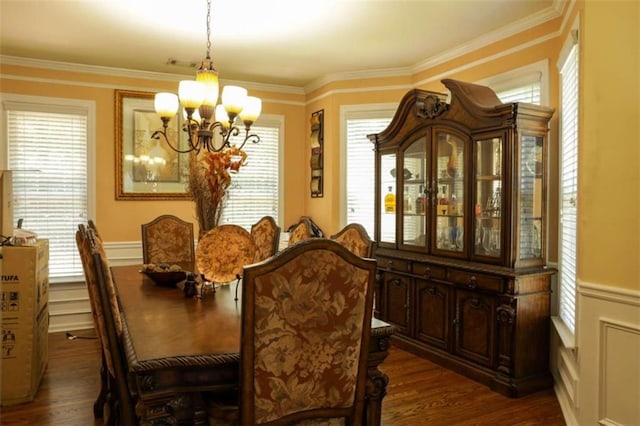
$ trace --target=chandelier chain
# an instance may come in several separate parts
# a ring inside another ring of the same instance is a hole
[[[207,18],[206,16],[207,22],[207,51],[206,58],[210,60],[210,51],[212,43],[211,42],[211,0],[207,0]]]

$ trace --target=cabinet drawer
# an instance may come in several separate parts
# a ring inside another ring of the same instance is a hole
[[[414,275],[428,279],[435,279],[446,280],[446,270],[444,267],[435,265],[420,263],[414,263],[412,266],[412,271]]]
[[[463,285],[470,289],[481,289],[496,292],[503,292],[502,283],[502,279],[497,277],[485,275],[469,272],[452,269],[448,270],[448,280],[455,283]]]
[[[377,264],[380,268],[392,271],[405,272],[410,272],[410,262],[405,260],[391,258],[377,257]]]

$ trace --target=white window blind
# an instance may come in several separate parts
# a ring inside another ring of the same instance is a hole
[[[346,118],[346,176],[347,212],[346,219],[347,223],[359,223],[366,229],[370,237],[374,237],[374,211],[375,203],[374,196],[375,174],[375,161],[374,144],[367,138],[368,134],[377,133],[385,129],[391,121],[393,112],[379,112],[380,117],[358,118]]]
[[[23,228],[36,232],[38,236],[49,240],[49,274],[51,279],[82,276],[82,268],[75,242],[75,232],[79,223],[86,223],[88,205],[87,184],[87,112],[59,112],[60,108],[53,108],[57,112],[49,112],[24,108],[5,106],[7,131],[8,168],[13,171],[14,220],[23,219]]]
[[[523,102],[540,105],[541,100],[540,89],[540,81],[536,81],[527,83],[517,87],[502,91],[496,94],[503,103],[518,102]]]
[[[247,164],[240,168],[239,172],[232,175],[232,181],[224,206],[221,223],[230,223],[238,225],[250,230],[251,226],[264,216],[272,216],[279,224],[280,178],[280,123],[275,120],[261,121],[252,126],[251,132],[259,135],[261,141],[256,144],[249,142],[243,147],[247,154]],[[231,139],[232,143],[240,144],[243,138],[239,136]]]
[[[578,47],[576,43],[570,51],[561,69],[561,110],[560,125],[561,129],[560,184],[560,226],[559,257],[559,316],[565,324],[571,331],[575,333],[576,293],[577,214],[578,124]]]

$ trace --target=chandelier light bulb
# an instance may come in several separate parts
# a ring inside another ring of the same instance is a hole
[[[158,114],[161,118],[173,118],[176,114],[179,108],[179,104],[178,97],[172,93],[163,92],[155,94],[154,105],[155,109]]]
[[[218,104],[215,109],[215,120],[221,123],[225,128],[229,128],[229,117],[225,108],[223,104]]]
[[[260,115],[261,111],[261,99],[251,96],[247,96],[245,102],[244,106],[242,110],[239,114],[241,120],[246,124],[248,123],[249,125],[253,123],[257,120]]]
[[[204,88],[202,83],[192,80],[184,80],[179,83],[179,98],[180,102],[184,108],[191,109],[197,109],[202,104],[204,97]]]
[[[222,103],[230,117],[237,115],[241,112],[246,102],[247,94],[247,90],[241,87],[237,86],[224,86],[222,93]]]

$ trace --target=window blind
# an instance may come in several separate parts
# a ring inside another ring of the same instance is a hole
[[[373,143],[367,138],[368,134],[378,133],[386,128],[391,120],[392,112],[381,112],[382,117],[374,118],[347,118],[346,123],[347,140],[346,145],[346,173],[347,213],[346,217],[347,223],[359,223],[366,229],[370,237],[374,237],[374,216],[375,156]]]
[[[279,123],[265,123],[252,126],[252,133],[260,135],[260,142],[256,144],[248,142],[244,149],[247,154],[247,164],[240,168],[239,172],[232,175],[232,182],[225,200],[221,222],[239,225],[250,231],[251,226],[264,216],[272,216],[279,224],[280,175],[279,164],[280,128]],[[239,145],[242,141],[242,136],[231,137],[231,142]]]
[[[87,113],[48,112],[17,109],[6,109],[8,166],[13,172],[14,220],[23,219],[23,228],[36,232],[39,238],[49,239],[49,274],[51,278],[73,277],[82,275],[82,267],[75,243],[75,233],[78,223],[86,222],[88,201],[87,190]]]
[[[497,93],[497,95],[503,103],[518,102],[523,102],[540,105],[541,101],[541,88],[540,81],[534,81]]]
[[[560,168],[560,226],[559,265],[559,316],[565,324],[571,331],[575,332],[576,294],[577,216],[577,191],[578,137],[578,46],[574,45],[561,69],[561,112],[560,125],[561,129]]]

